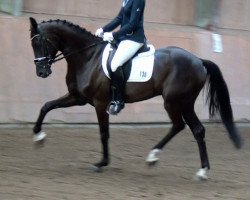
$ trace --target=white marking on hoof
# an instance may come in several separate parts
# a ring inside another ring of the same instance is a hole
[[[153,149],[153,151],[152,149],[146,159],[146,162],[151,163],[157,162],[159,159],[157,156],[161,153],[162,150],[158,149]]]
[[[46,137],[48,135],[44,132],[40,132],[36,134],[33,136],[33,142],[35,142],[35,143],[43,141]]]
[[[208,179],[207,173],[208,169],[209,168],[203,168],[199,169],[199,170],[196,174],[195,179],[199,181],[204,181]]]
[[[102,167],[98,167],[94,165],[91,165],[91,170],[94,172],[99,173],[103,172],[103,168]]]

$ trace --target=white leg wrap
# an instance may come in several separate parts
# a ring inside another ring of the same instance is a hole
[[[207,180],[208,178],[207,174],[208,168],[203,168],[199,169],[199,170],[196,174],[195,179],[198,180]]]
[[[163,150],[157,149],[153,149],[153,151],[152,149],[146,159],[147,160],[145,161],[150,163],[158,161],[160,159],[157,157],[161,152]]]
[[[36,134],[33,136],[33,142],[39,142],[45,139],[47,135],[45,132],[40,132]]]

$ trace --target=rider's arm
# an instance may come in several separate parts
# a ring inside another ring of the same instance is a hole
[[[140,20],[142,15],[143,15],[145,5],[145,1],[143,0],[134,0],[131,12],[131,17],[129,23],[125,25],[118,31],[113,33],[114,38],[116,39],[123,35],[130,34],[134,33],[133,32],[136,28]]]
[[[113,30],[119,26],[120,24],[121,26],[122,21],[123,11],[123,7],[122,7],[117,16],[109,23],[102,28],[104,32],[109,32]]]

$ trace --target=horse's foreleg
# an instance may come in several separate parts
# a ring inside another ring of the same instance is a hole
[[[109,116],[106,112],[106,109],[107,105],[103,103],[102,103],[95,105],[99,126],[100,135],[101,139],[103,155],[101,161],[95,164],[94,165],[96,171],[101,171],[102,167],[106,166],[108,165],[110,161],[109,156],[109,148],[108,144],[109,136]]]
[[[55,100],[45,103],[43,107],[41,108],[39,116],[33,129],[34,135],[34,142],[40,142],[44,140],[46,136],[46,134],[40,130],[42,130],[42,124],[45,117],[48,112],[54,109],[59,108],[69,107],[77,105],[84,105],[85,103],[81,101],[77,98],[70,94],[66,94],[66,95]]]

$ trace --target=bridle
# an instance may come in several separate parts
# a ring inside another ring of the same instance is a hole
[[[40,37],[38,38],[44,40],[44,42],[42,42],[43,54],[44,55],[46,56],[36,58],[34,59],[34,63],[37,65],[41,65],[43,62],[47,60],[47,63],[50,65],[52,65],[53,61],[52,57],[49,53],[48,49],[48,45],[46,41],[48,41],[45,37],[40,35],[41,34],[38,34],[34,35],[31,39],[32,42],[34,39]]]
[[[106,42],[102,40],[98,42],[93,43],[87,46],[75,51],[69,53],[65,55],[64,56],[62,52],[54,56],[54,57],[49,54],[48,46],[48,42],[57,52],[60,52],[58,48],[47,38],[44,35],[40,34],[35,34],[31,39],[31,41],[36,38],[39,37],[43,40],[42,42],[43,52],[45,56],[36,58],[35,57],[34,61],[36,65],[40,65],[43,63],[41,62],[47,61],[47,64],[50,66],[54,63],[63,59],[67,58],[67,57],[80,52],[86,50],[90,48]]]

